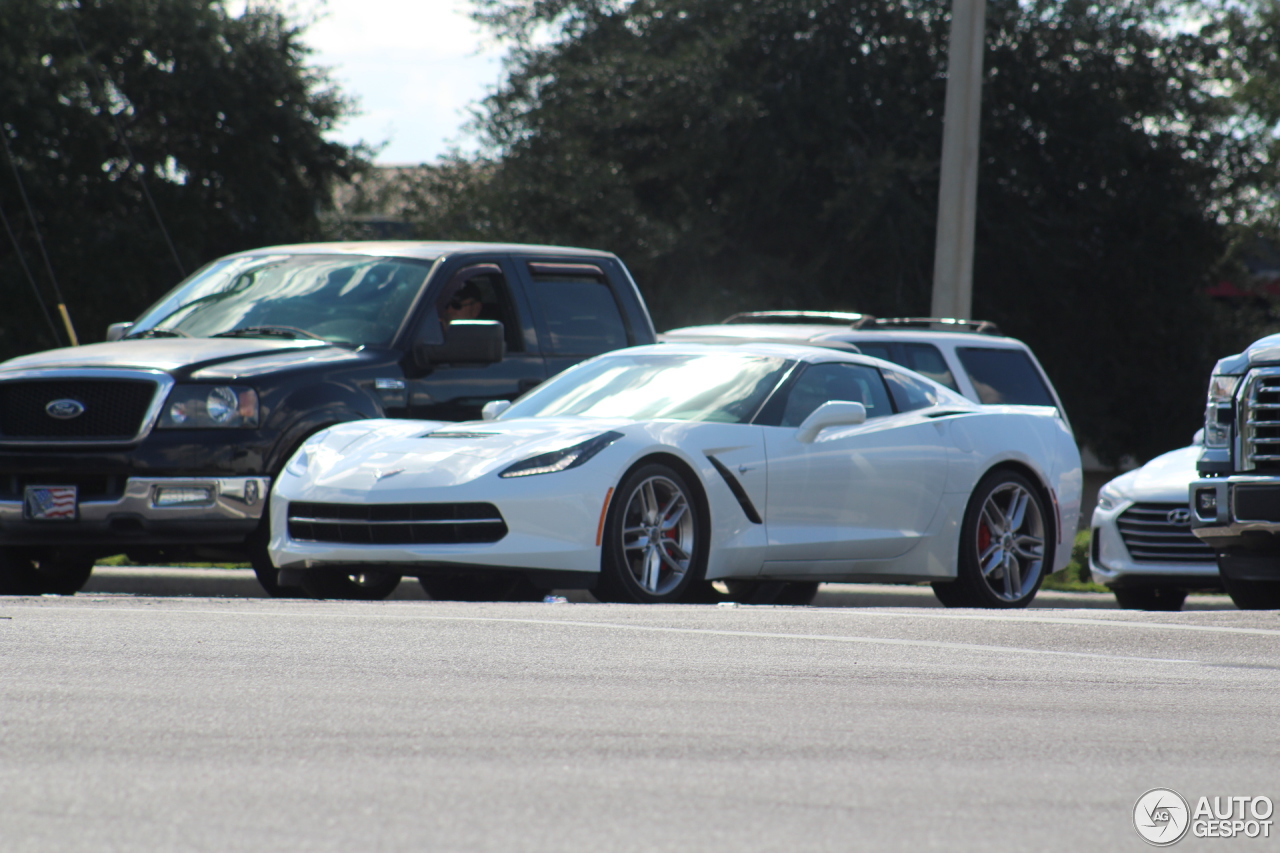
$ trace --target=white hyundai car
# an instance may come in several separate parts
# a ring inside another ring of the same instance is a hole
[[[1066,422],[1052,406],[982,406],[889,361],[826,349],[781,344],[662,344],[612,351],[548,380],[499,414],[505,403],[487,406],[491,420],[463,423],[371,419],[330,427],[307,441],[289,463],[272,491],[270,552],[284,585],[298,584],[317,597],[339,597],[356,588],[369,598],[384,597],[403,575],[417,576],[432,598],[518,598],[540,590],[587,587],[603,600],[648,603],[710,600],[713,585],[734,600],[804,602],[822,582],[932,583],[939,600],[950,606],[1024,607],[1033,599],[1045,575],[1066,565],[1081,503],[1081,462]]]
[[[1180,611],[1190,590],[1222,589],[1214,550],[1193,535],[1190,524],[1189,483],[1197,478],[1196,463],[1202,447],[1197,443],[1154,458],[1143,466],[1109,481],[1100,491],[1091,522],[1090,572],[1095,580],[1110,587],[1122,609]]]

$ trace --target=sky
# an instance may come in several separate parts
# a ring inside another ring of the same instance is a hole
[[[361,114],[342,125],[331,137],[345,143],[387,143],[374,162],[385,165],[415,164],[434,160],[456,145],[468,152],[475,147],[464,143],[461,128],[468,118],[466,107],[483,97],[500,79],[502,50],[467,17],[468,0],[293,0],[291,5],[303,18],[314,13],[323,16],[308,29],[305,40],[315,51],[311,64],[328,67],[332,78],[346,94],[359,98]]]

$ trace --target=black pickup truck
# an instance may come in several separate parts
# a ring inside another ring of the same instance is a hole
[[[269,247],[219,258],[185,280],[132,323],[114,324],[105,343],[35,353],[0,364],[0,594],[73,593],[88,579],[96,558],[121,552],[138,561],[248,559],[268,593],[287,596],[266,553],[266,506],[273,478],[306,436],[335,423],[376,416],[458,420],[477,418],[485,401],[513,398],[575,362],[607,350],[655,342],[654,328],[636,285],[620,260],[606,252],[545,246],[420,242],[358,242]]]

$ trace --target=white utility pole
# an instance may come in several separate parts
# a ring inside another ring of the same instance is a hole
[[[940,317],[970,318],[972,304],[972,278],[978,168],[981,90],[984,44],[985,0],[952,0],[952,21],[949,39],[947,79],[931,316]]]

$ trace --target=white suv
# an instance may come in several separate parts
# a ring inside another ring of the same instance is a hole
[[[1070,428],[1065,410],[1049,378],[1026,344],[1006,336],[991,322],[937,318],[881,318],[855,313],[803,311],[763,311],[735,314],[718,324],[677,328],[659,335],[659,340],[678,342],[728,342],[734,340],[768,340],[848,349],[854,347],[863,354],[894,362],[924,375],[981,404],[1053,405]]]

